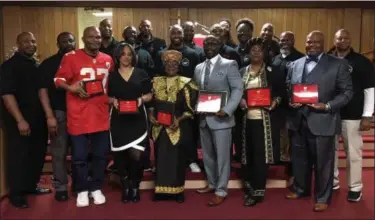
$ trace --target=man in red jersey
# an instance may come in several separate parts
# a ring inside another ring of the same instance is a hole
[[[76,180],[75,189],[78,194],[76,203],[77,207],[84,207],[89,205],[88,193],[91,192],[95,204],[99,205],[105,203],[106,199],[101,191],[101,187],[104,181],[104,175],[106,164],[106,157],[108,152],[109,134],[109,113],[108,98],[104,90],[104,94],[95,96],[90,96],[86,89],[88,89],[83,82],[89,82],[95,80],[100,81],[105,89],[109,72],[113,69],[113,62],[111,57],[98,51],[102,41],[99,29],[95,27],[87,27],[84,31],[82,39],[84,43],[84,49],[77,50],[67,53],[62,60],[60,68],[57,73],[54,80],[57,87],[64,88],[67,92],[67,124],[68,132],[71,136],[73,146],[72,151],[73,176]],[[92,171],[92,181],[88,182],[88,170],[87,161],[89,141],[92,147],[93,160]]]

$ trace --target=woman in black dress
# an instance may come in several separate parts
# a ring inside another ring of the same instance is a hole
[[[174,50],[167,50],[162,53],[162,58],[167,76],[154,77],[153,84],[154,99],[150,109],[150,120],[152,124],[152,135],[155,145],[156,169],[154,201],[173,198],[180,203],[184,202],[184,190],[186,163],[187,159],[186,150],[188,149],[192,132],[188,119],[193,119],[194,110],[198,89],[196,85],[192,82],[190,78],[183,77],[178,75],[180,63],[183,55],[178,51]],[[172,125],[163,124],[159,117],[161,112],[166,112],[173,117]]]
[[[144,104],[148,102],[152,99],[152,95],[151,91],[152,85],[147,73],[141,69],[135,68],[136,62],[136,55],[134,50],[131,45],[122,42],[116,49],[114,53],[114,58],[116,67],[114,72],[110,73],[108,80],[108,91],[109,101],[112,105],[111,112],[110,127],[111,149],[114,153],[114,159],[120,176],[123,189],[121,198],[122,202],[132,201],[136,202],[140,200],[140,195],[139,188],[140,182],[143,176],[142,163],[142,155],[145,148],[145,144],[148,137],[147,130],[147,116]],[[121,100],[125,101],[137,101],[138,109],[138,113],[124,114],[119,111],[119,104]]]
[[[266,183],[268,170],[268,165],[277,163],[280,159],[280,132],[282,124],[283,116],[280,112],[279,107],[283,100],[285,101],[286,93],[285,85],[282,72],[277,68],[273,68],[267,63],[264,52],[264,41],[260,38],[254,38],[248,41],[248,46],[251,59],[250,64],[239,71],[243,77],[244,87],[245,94],[248,89],[270,88],[271,96],[271,105],[266,107],[254,106],[250,108],[244,98],[239,105],[245,112],[243,120],[243,135],[242,162],[244,170],[245,199],[244,206],[255,206],[257,203],[262,202],[265,194]]]

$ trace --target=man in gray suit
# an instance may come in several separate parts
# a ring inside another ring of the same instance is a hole
[[[343,59],[339,59],[324,53],[324,35],[319,31],[313,31],[307,36],[306,45],[306,51],[307,57],[303,57],[291,63],[286,82],[290,90],[294,84],[314,84],[318,85],[318,104],[313,104],[303,105],[299,103],[290,104],[291,109],[288,113],[287,124],[288,128],[292,131],[292,155],[293,171],[295,178],[293,185],[293,191],[285,196],[289,199],[296,199],[305,196],[309,196],[311,192],[311,183],[312,169],[314,166],[315,178],[315,204],[313,210],[319,212],[327,210],[332,193],[334,168],[335,148],[334,140],[336,135],[340,133],[340,108],[344,107],[350,100],[353,94],[351,77],[350,76],[348,62]]]
[[[211,193],[215,192],[215,197],[207,204],[210,206],[217,206],[224,202],[227,195],[227,187],[230,175],[230,150],[232,141],[231,134],[231,129],[235,126],[235,122],[233,114],[239,104],[243,94],[243,83],[238,69],[238,65],[236,61],[226,59],[220,56],[219,52],[221,45],[221,40],[213,35],[208,35],[204,42],[204,51],[207,58],[205,62],[199,64],[195,69],[194,79],[201,90],[216,91],[226,91],[228,95],[228,100],[225,106],[214,115],[200,115],[200,134],[203,153],[203,160],[208,183],[205,188],[197,190],[198,193]]]

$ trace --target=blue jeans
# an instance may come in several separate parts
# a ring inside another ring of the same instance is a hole
[[[78,135],[71,135],[72,145],[72,166],[73,176],[75,179],[75,191],[79,193],[83,191],[94,191],[100,189],[104,182],[104,175],[106,167],[106,163],[108,151],[109,135],[108,131],[103,131],[94,133]],[[92,179],[89,183],[88,178],[88,165],[87,161],[88,155],[88,148],[90,144],[92,148]]]

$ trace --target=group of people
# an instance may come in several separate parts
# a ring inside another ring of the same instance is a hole
[[[113,37],[111,21],[105,18],[98,27],[87,27],[83,33],[84,49],[76,49],[76,39],[70,32],[62,32],[57,37],[58,52],[38,65],[33,57],[37,48],[35,36],[29,32],[23,32],[17,36],[18,51],[0,66],[0,80],[2,103],[2,121],[7,142],[9,199],[15,207],[28,208],[27,195],[51,193],[51,189],[38,187],[49,135],[52,156],[55,199],[59,201],[68,201],[68,177],[65,164],[69,140],[72,146],[72,169],[73,189],[77,194],[76,207],[87,207],[90,195],[97,206],[107,201],[102,191],[107,166],[119,175],[122,185],[121,202],[137,202],[141,199],[139,187],[145,170],[151,169],[150,156],[150,141],[154,142],[155,151],[155,178],[154,201],[173,199],[180,203],[184,202],[185,173],[187,166],[194,172],[201,172],[197,154],[198,145],[202,146],[204,170],[207,178],[207,186],[196,191],[201,194],[212,193],[208,206],[217,206],[223,203],[228,195],[228,186],[232,160],[241,161],[244,187],[244,207],[254,206],[264,200],[268,166],[272,164],[286,163],[291,179],[291,192],[286,195],[286,199],[297,199],[311,195],[312,173],[314,168],[315,183],[314,212],[327,210],[334,189],[339,189],[337,162],[335,167],[336,138],[342,134],[349,162],[348,201],[360,201],[362,195],[361,160],[362,141],[360,131],[369,130],[374,108],[374,68],[369,60],[353,50],[349,31],[342,29],[337,31],[334,39],[334,47],[325,53],[323,32],[313,31],[306,36],[306,54],[299,52],[294,46],[294,34],[289,31],[281,33],[279,41],[275,41],[273,24],[263,24],[259,37],[253,37],[254,22],[246,17],[237,21],[235,25],[239,44],[234,43],[231,36],[231,22],[224,18],[210,28],[210,34],[204,40],[203,48],[194,43],[195,25],[188,20],[181,26],[176,24],[170,27],[170,46],[163,40],[152,35],[152,23],[148,20],[141,21],[138,32],[134,26],[124,27],[121,43]],[[226,100],[216,113],[197,112],[196,107],[203,91],[226,93]],[[296,84],[317,85],[318,101],[310,104],[292,102],[294,88]],[[270,104],[265,106],[249,106],[248,91],[261,88],[270,89]],[[108,162],[109,152],[113,157],[113,164]],[[234,143],[235,154],[231,155]]]

